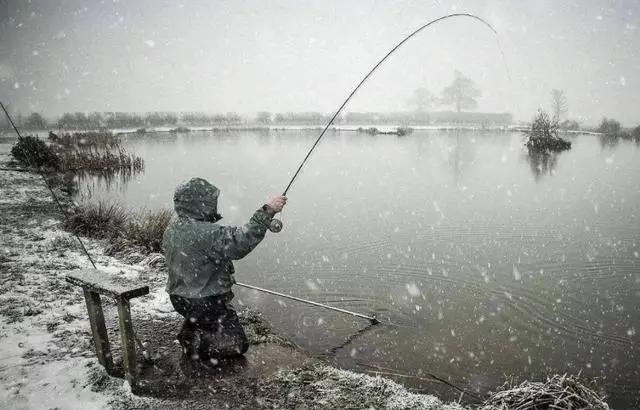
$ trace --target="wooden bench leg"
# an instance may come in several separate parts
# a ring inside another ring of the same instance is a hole
[[[105,368],[108,374],[113,374],[113,360],[111,352],[102,308],[100,295],[85,288],[83,288],[86,303],[88,311],[89,319],[93,338],[97,357],[99,361]]]
[[[122,299],[118,299],[118,304],[119,324],[122,344],[123,364],[126,378],[133,392],[137,386],[137,367],[136,356],[135,337],[133,331],[130,310],[130,304],[128,300]]]

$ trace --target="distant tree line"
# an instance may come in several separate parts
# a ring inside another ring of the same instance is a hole
[[[399,125],[420,125],[460,123],[492,126],[499,125],[508,125],[513,123],[513,116],[509,113],[458,112],[452,111],[440,111],[422,112],[414,111],[412,112],[400,112],[382,113],[370,112],[366,113],[354,112],[350,112],[344,115],[338,123],[347,124],[379,125],[391,123]]]
[[[316,112],[300,112],[272,113],[262,110],[254,117],[248,118],[232,112],[228,113],[208,114],[196,112],[178,114],[154,112],[142,114],[118,112],[94,113],[66,113],[56,119],[47,119],[38,113],[32,113],[26,117],[20,114],[12,115],[17,127],[29,130],[57,129],[72,130],[93,130],[126,128],[133,129],[168,126],[175,127],[178,123],[184,126],[221,127],[247,125],[269,126],[288,125],[303,125],[322,126],[330,120],[332,114]],[[425,112],[412,111],[408,112],[349,112],[342,114],[335,120],[334,124],[371,125],[378,125],[391,123],[399,125],[419,125],[453,123],[471,123],[481,125],[507,125],[512,123],[512,116],[508,113],[496,113],[437,111]],[[4,118],[0,120],[0,129],[10,129],[9,123]]]

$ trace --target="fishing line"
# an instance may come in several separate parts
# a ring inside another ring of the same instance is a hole
[[[36,169],[36,171],[41,177],[57,206],[64,217],[66,225],[70,225],[69,221],[70,217],[68,212],[62,205],[49,182],[43,172],[41,166],[37,166],[33,160],[32,155],[29,155],[29,162],[32,167]],[[97,269],[95,262],[85,245],[78,234],[72,230],[71,232],[79,244],[83,252],[86,256],[94,269]],[[11,125],[18,136],[18,141],[22,141],[23,138],[4,105],[0,101],[0,105]],[[134,338],[138,346],[142,352],[145,360],[149,360],[147,351],[134,331]],[[20,171],[29,171],[27,170],[17,170]]]
[[[473,19],[482,23],[490,29],[495,34],[497,43],[509,80],[511,81],[511,77],[501,44],[497,30],[492,25],[482,18],[472,14],[466,13],[454,13],[437,18],[423,25],[414,31],[393,47],[371,70],[367,73],[339,107],[317,138],[312,146],[300,164],[284,191],[282,196],[285,196],[298,176],[307,161],[329,128],[356,92],[378,68],[389,57],[406,42],[423,30],[439,22],[450,18],[465,17]]]
[[[30,154],[29,156],[29,161],[32,167],[36,169],[38,174],[41,176],[53,199],[60,211],[63,215],[65,219],[65,223],[69,226],[69,215],[66,209],[62,205],[59,200],[45,176],[40,166],[36,166]],[[77,240],[81,247],[81,248],[95,270],[97,269],[94,261],[84,244],[80,237],[74,232],[72,232],[73,235]],[[18,136],[18,140],[22,142],[23,138],[2,102],[0,102],[0,106],[4,112],[10,123],[13,128]]]

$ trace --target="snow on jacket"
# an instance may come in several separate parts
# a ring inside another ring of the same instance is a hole
[[[255,212],[247,224],[241,227],[222,226],[216,223],[221,217],[217,212],[217,199],[220,191],[206,180],[199,178],[194,178],[176,188],[174,196],[174,205],[177,216],[172,219],[163,236],[163,248],[168,269],[168,281],[166,290],[169,294],[190,298],[199,298],[224,294],[230,291],[234,281],[234,267],[232,261],[241,259],[254,249],[263,239],[273,216],[272,210],[265,206]]]

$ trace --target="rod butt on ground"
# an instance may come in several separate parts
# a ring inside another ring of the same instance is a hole
[[[374,325],[381,323],[376,317],[375,315],[369,316],[360,313],[354,312],[320,303],[304,299],[259,287],[239,282],[236,282],[235,284],[242,287],[255,290],[273,295],[300,302],[334,311],[369,320],[370,323]]]

